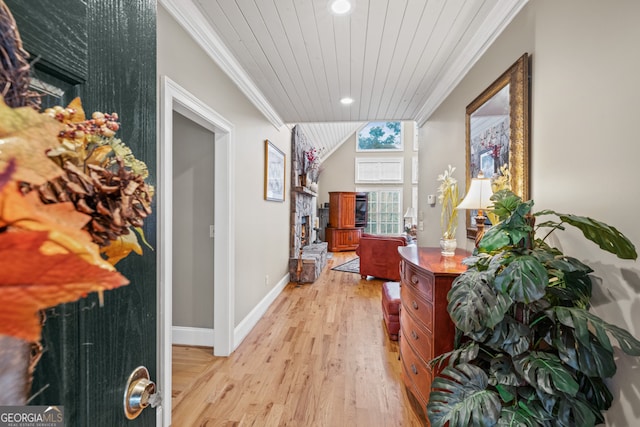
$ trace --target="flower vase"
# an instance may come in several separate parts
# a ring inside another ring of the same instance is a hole
[[[454,256],[457,245],[456,239],[449,239],[441,238],[440,240],[441,254],[443,256]]]

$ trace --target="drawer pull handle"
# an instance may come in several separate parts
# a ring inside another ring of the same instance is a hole
[[[417,310],[418,308],[418,304],[415,300],[412,302],[413,308]]]
[[[418,338],[418,335],[417,334],[413,329],[411,332],[412,339],[413,338],[415,340],[419,339]]]
[[[418,284],[419,280],[417,276],[415,275],[414,274],[411,278],[412,285],[413,284],[415,285]]]
[[[416,375],[418,374],[418,372],[416,366],[413,364],[411,364],[411,368],[413,373]]]

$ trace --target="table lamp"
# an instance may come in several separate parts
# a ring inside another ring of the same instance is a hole
[[[413,220],[416,216],[416,211],[414,207],[408,207],[404,215],[404,220],[405,230],[407,227],[407,220],[409,220],[409,229],[414,224]]]
[[[457,209],[476,209],[477,211],[475,218],[477,229],[476,240],[475,238],[476,248],[484,233],[484,226],[486,218],[483,213],[483,209],[488,209],[492,204],[490,198],[493,193],[491,186],[491,180],[488,178],[484,178],[483,172],[479,172],[478,177],[472,179],[467,193],[463,200],[458,204]]]

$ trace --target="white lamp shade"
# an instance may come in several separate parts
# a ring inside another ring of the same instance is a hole
[[[469,190],[464,198],[457,207],[457,209],[486,209],[493,204],[490,199],[493,193],[491,186],[491,182],[489,178],[482,178],[472,178]]]
[[[408,207],[404,215],[404,218],[411,219],[415,218],[416,216],[416,212],[414,207]]]

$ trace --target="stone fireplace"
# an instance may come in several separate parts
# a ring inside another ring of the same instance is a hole
[[[291,199],[290,228],[290,259],[289,264],[290,280],[307,283],[314,282],[317,278],[326,264],[327,246],[326,242],[312,243],[317,237],[313,228],[316,215],[317,194],[306,187],[301,186],[298,177],[300,173],[299,167],[302,163],[305,150],[312,148],[310,144],[298,128],[294,127],[292,131],[292,138]]]
[[[308,245],[312,242],[314,237],[312,232],[313,230],[311,225],[314,217],[315,205],[316,197],[312,195],[296,191],[292,193],[291,213],[290,253],[290,257],[298,257],[301,248]]]

